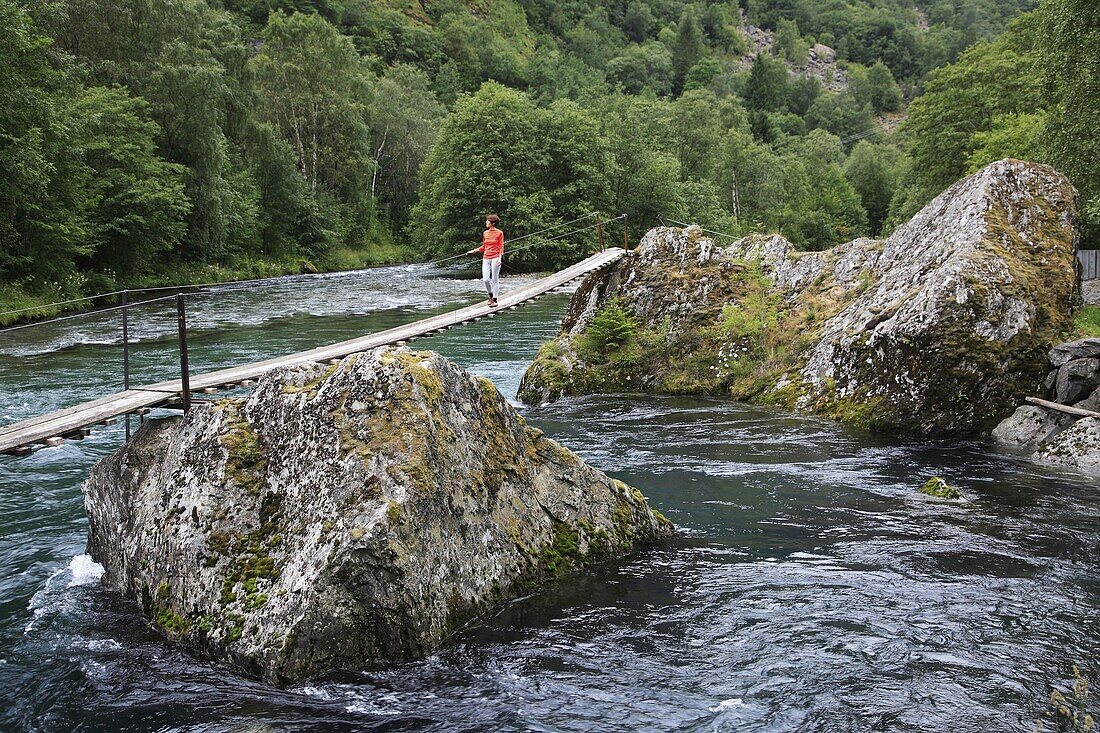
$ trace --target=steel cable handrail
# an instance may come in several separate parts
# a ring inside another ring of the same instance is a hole
[[[596,216],[599,212],[589,212],[589,213],[575,219],[550,226],[538,231],[526,234],[511,240],[509,240],[509,244],[521,241],[548,231],[572,224],[590,217]],[[443,258],[428,260],[432,264],[439,264],[470,255],[469,251],[461,253]],[[590,228],[597,225],[594,224],[584,228]]]
[[[159,292],[167,290],[181,291],[193,290],[183,295],[194,295],[211,288],[233,286],[244,286],[240,289],[263,287],[281,284],[286,275],[240,281],[223,281],[183,285],[159,286],[129,290],[120,290],[5,312],[0,312],[0,316],[13,315],[29,311],[117,296],[135,292]],[[29,328],[77,319],[174,299],[174,294],[103,308],[50,318],[4,328],[0,328],[0,335]],[[582,220],[595,215],[599,212],[591,212],[586,215],[517,237],[512,242],[522,241]],[[596,227],[599,223],[593,224],[550,237],[509,251],[521,251],[530,247],[559,239]],[[437,264],[469,255],[465,252],[458,255],[440,260],[429,260],[427,264]],[[609,221],[616,221],[626,215],[621,215]]]

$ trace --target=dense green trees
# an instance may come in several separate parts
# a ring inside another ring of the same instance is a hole
[[[1045,0],[1041,12],[1040,58],[1046,91],[1043,107],[1050,114],[1029,120],[1001,121],[1002,128],[1028,128],[1027,123],[1042,129],[1040,148],[1046,150],[1050,161],[1069,176],[1084,196],[1084,208],[1087,212],[1084,245],[1100,249],[1100,115],[1100,4],[1086,0]],[[1036,132],[1030,132],[1029,148],[1036,147]]]
[[[1035,0],[846,0],[842,3],[816,0],[624,0],[620,2],[517,0],[369,3],[347,0],[0,0],[0,302],[19,294],[45,297],[197,276],[203,267],[250,274],[312,266],[345,267],[374,261],[451,254],[475,242],[487,209],[502,215],[511,236],[600,210],[628,214],[635,234],[666,216],[737,233],[781,231],[800,247],[820,248],[856,235],[884,233],[958,176],[1001,156],[1018,155],[1049,161],[1070,173],[1098,215],[1096,80],[1097,10],[1085,0],[1048,0],[997,38],[1007,22]],[[513,266],[551,267],[577,255],[588,244],[576,239],[524,251]],[[822,42],[836,50],[841,76],[812,75],[811,49]],[[752,47],[745,21],[774,32],[774,49]],[[883,133],[875,120],[909,112],[899,137]]]
[[[583,216],[608,204],[608,180],[611,158],[594,119],[575,104],[564,100],[540,110],[527,95],[494,83],[487,83],[474,96],[462,98],[440,128],[439,137],[422,170],[420,196],[412,212],[414,240],[431,257],[459,252],[476,242],[487,213],[498,213],[507,232],[532,231]],[[565,241],[526,251],[510,261],[514,264],[551,265],[578,254],[573,245]]]
[[[1014,21],[1003,35],[993,41],[977,43],[955,62],[932,72],[923,95],[912,102],[903,131],[910,160],[891,218],[898,221],[956,178],[987,163],[1006,156],[1023,157],[1051,164],[1071,177],[1082,196],[1082,210],[1086,213],[1083,248],[1100,248],[1100,221],[1096,221],[1094,202],[1100,198],[1100,176],[1096,163],[1100,148],[1100,83],[1095,69],[1100,62],[1100,10],[1095,4],[1073,0],[1045,0],[1039,9]]]

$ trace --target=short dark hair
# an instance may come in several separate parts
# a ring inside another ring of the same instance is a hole
[[[500,217],[495,214],[489,214],[485,219],[494,225],[500,221]]]

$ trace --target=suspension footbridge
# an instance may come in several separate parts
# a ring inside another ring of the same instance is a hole
[[[39,448],[61,445],[67,440],[85,438],[95,426],[110,424],[121,417],[134,414],[142,415],[152,408],[189,408],[192,393],[207,393],[252,386],[258,378],[270,371],[312,362],[330,362],[386,345],[403,345],[417,338],[427,336],[497,315],[529,303],[590,273],[609,267],[623,257],[626,251],[619,247],[605,248],[566,268],[536,280],[523,288],[502,295],[495,307],[481,303],[446,312],[382,331],[266,360],[200,374],[191,375],[188,370],[182,294],[178,297],[180,318],[181,378],[125,388],[120,392],[11,424],[0,426],[0,454],[25,455]]]

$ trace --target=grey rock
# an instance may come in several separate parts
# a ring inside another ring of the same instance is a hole
[[[1082,302],[1089,304],[1100,305],[1100,279],[1090,279],[1082,282],[1081,289]]]
[[[1045,376],[1043,383],[1043,389],[1044,395],[1053,398],[1057,381],[1058,373],[1058,369],[1053,369]]]
[[[1034,459],[1043,464],[1073,469],[1090,474],[1100,476],[1100,419],[1088,417],[1077,420],[1071,427],[1059,433],[1050,440],[1042,445],[1034,455]]]
[[[1072,404],[1090,394],[1100,383],[1100,359],[1094,358],[1081,358],[1066,362],[1059,368],[1055,386],[1055,401],[1064,404]]]
[[[1089,396],[1073,405],[1074,406],[1079,408],[1096,412],[1100,412],[1100,386],[1098,386]]]
[[[992,437],[1001,445],[1016,449],[1033,451],[1041,444],[1074,422],[1074,417],[1065,414],[1035,406],[1027,405],[1020,407],[1010,416],[997,425],[992,432]]]
[[[577,291],[558,339],[543,349],[522,380],[521,399],[535,402],[594,391],[645,391],[717,394],[802,408],[876,429],[944,435],[972,435],[992,428],[1043,383],[1050,346],[1070,325],[1070,307],[1075,297],[1074,253],[1078,238],[1076,193],[1068,179],[1048,166],[1004,159],[952,185],[882,243],[862,238],[824,251],[799,252],[780,235],[753,235],[722,246],[698,227],[653,229],[643,236],[637,249],[608,270],[588,276]],[[635,328],[635,342],[611,355],[584,347],[595,314],[613,302],[623,308]]]
[[[1049,352],[1048,359],[1051,365],[1057,368],[1073,360],[1100,357],[1100,338],[1086,338],[1075,341],[1055,345]]]
[[[797,406],[805,407],[835,399],[880,405],[887,425],[926,434],[970,434],[987,428],[1014,409],[1023,396],[1034,392],[1046,369],[1043,354],[1055,333],[1065,327],[1075,288],[1073,262],[1077,233],[1075,191],[1066,178],[1049,167],[1010,160],[995,163],[951,186],[888,238],[876,263],[876,281],[826,324],[799,374],[804,385]]]
[[[476,378],[434,353],[385,348],[328,366],[313,364],[266,374],[249,397],[196,405],[187,416],[146,424],[128,445],[96,465],[84,487],[92,556],[105,567],[105,581],[139,604],[158,627],[187,647],[281,684],[329,672],[421,656],[438,646],[453,629],[503,599],[525,592],[549,579],[669,537],[672,525],[649,508],[642,494],[596,470],[525,422],[486,379]]]

